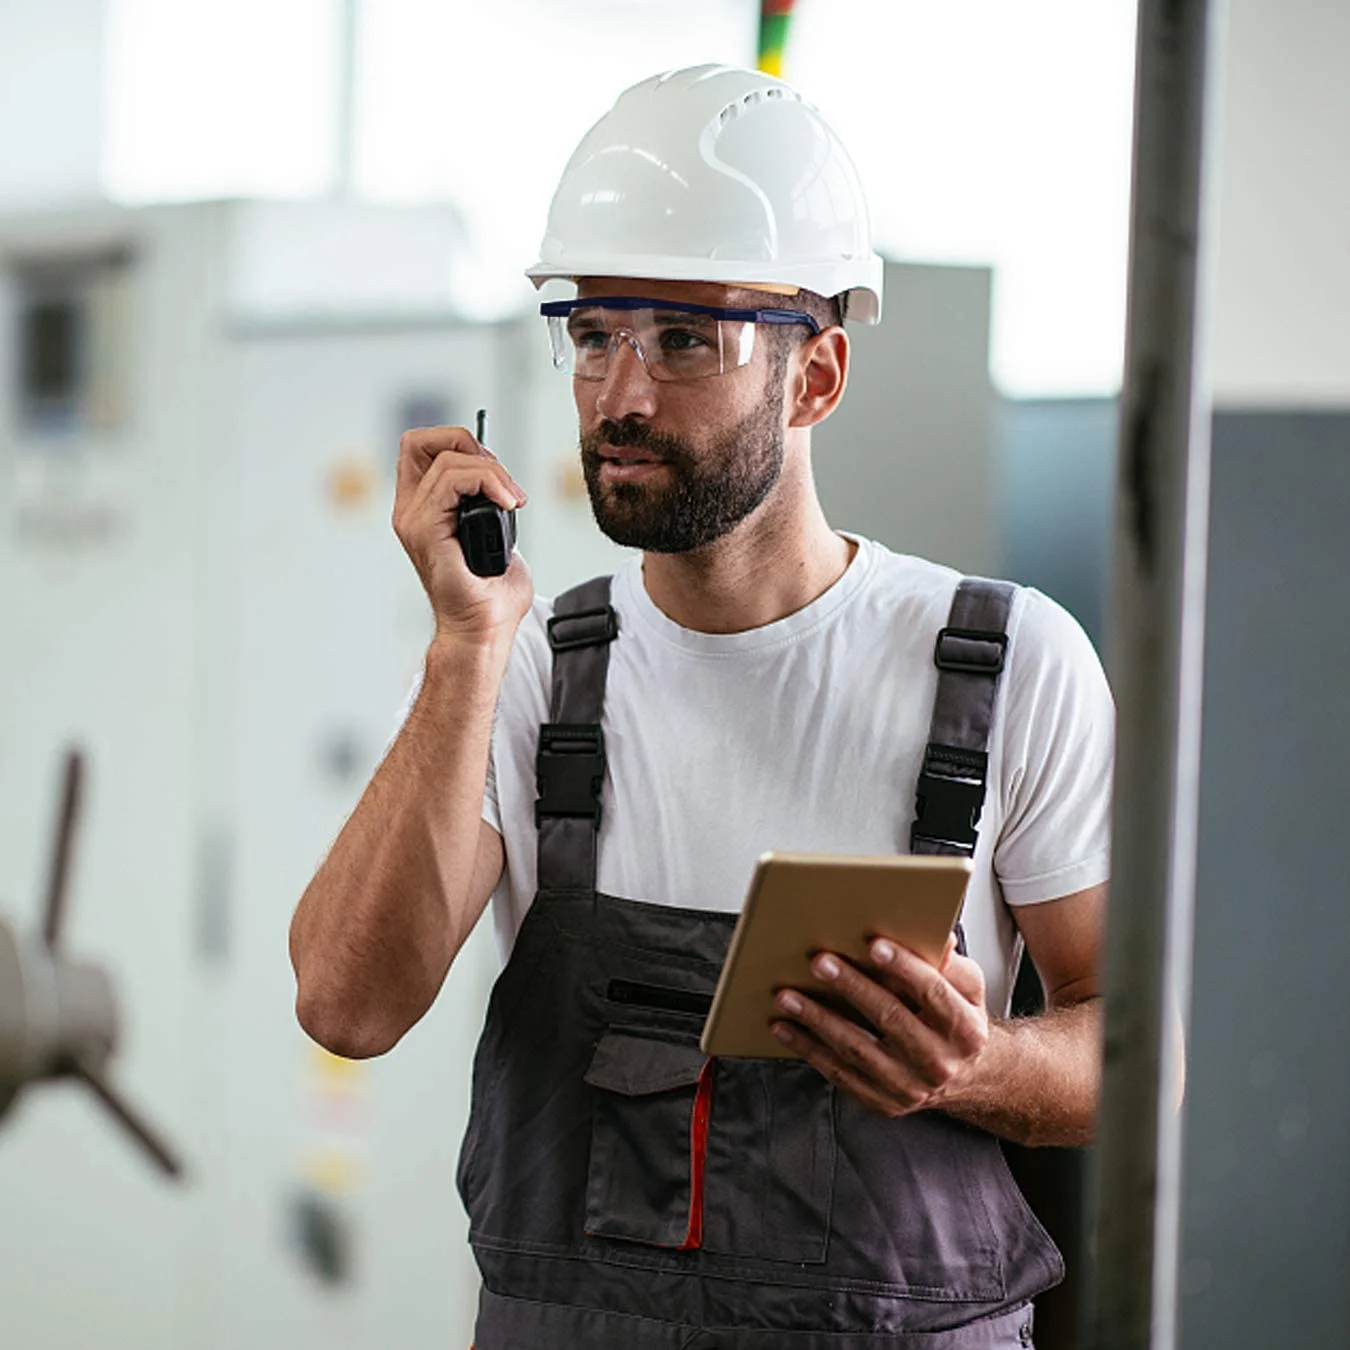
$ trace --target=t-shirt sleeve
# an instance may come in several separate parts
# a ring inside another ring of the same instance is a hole
[[[481,816],[498,834],[502,834],[501,810],[498,793],[496,764],[498,739],[497,732],[497,720],[494,718],[494,732],[488,760]]]
[[[552,601],[536,598],[531,611],[523,618],[517,630],[495,710],[481,817],[501,835],[522,847],[522,822],[532,838],[534,824],[535,756],[539,725],[549,718],[549,678],[552,660],[545,627],[552,612]],[[519,848],[508,848],[507,866],[519,868]],[[525,849],[532,857],[532,844]]]
[[[1012,634],[1001,719],[1003,824],[994,852],[994,867],[1006,901],[1016,906],[1066,896],[1108,880],[1109,874],[1111,792],[1114,748],[1114,704],[1099,658],[1080,626],[1064,609],[1036,590],[1021,592],[1021,613]]]
[[[388,738],[385,744],[381,758],[387,757],[408,719],[420,693],[425,675],[425,667],[419,667],[411,682],[410,687],[401,706],[396,715]]]

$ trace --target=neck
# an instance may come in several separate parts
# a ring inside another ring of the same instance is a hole
[[[826,591],[843,575],[857,547],[831,530],[816,495],[808,458],[785,464],[783,476],[767,500],[729,534],[702,549],[680,554],[644,554],[643,571],[644,585],[653,603],[673,621],[690,630],[712,633],[742,632],[767,625],[802,609]]]

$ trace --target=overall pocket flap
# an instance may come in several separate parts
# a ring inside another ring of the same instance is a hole
[[[592,1086],[629,1096],[635,1096],[662,1092],[681,1087],[691,1087],[697,1083],[707,1059],[697,1045],[685,1045],[650,1038],[622,1030],[610,1029],[599,1040],[584,1081]]]

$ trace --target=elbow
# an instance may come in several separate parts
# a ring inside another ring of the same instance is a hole
[[[372,1058],[385,1054],[397,1044],[406,1028],[393,1026],[386,1020],[361,1015],[348,1001],[336,1000],[306,988],[302,982],[298,989],[295,1006],[297,1019],[302,1029],[311,1040],[330,1053],[344,1059],[358,1060]]]
[[[291,927],[289,945],[291,961],[296,980],[295,1014],[300,1027],[312,1041],[332,1054],[344,1059],[368,1059],[384,1054],[398,1043],[407,1026],[394,1026],[374,1009],[362,1006],[363,1002],[341,979],[334,979],[326,961],[316,959],[316,953],[307,953],[300,926],[300,914],[298,910]]]

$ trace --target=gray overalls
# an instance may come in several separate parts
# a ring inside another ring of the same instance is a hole
[[[919,1350],[1020,1347],[1030,1343],[1030,1299],[1063,1276],[1059,1255],[1012,1182],[995,1138],[934,1111],[892,1120],[870,1112],[801,1061],[706,1059],[697,1040],[737,917],[606,896],[595,891],[600,786],[604,771],[601,723],[609,643],[617,631],[606,577],[560,597],[549,629],[554,655],[551,717],[540,737],[539,888],[492,996],[474,1067],[472,1110],[457,1177],[483,1282],[476,1350]],[[934,829],[962,775],[925,762],[929,799],[914,830],[916,851],[962,851]],[[954,679],[979,676],[963,658],[976,649],[953,611]]]

